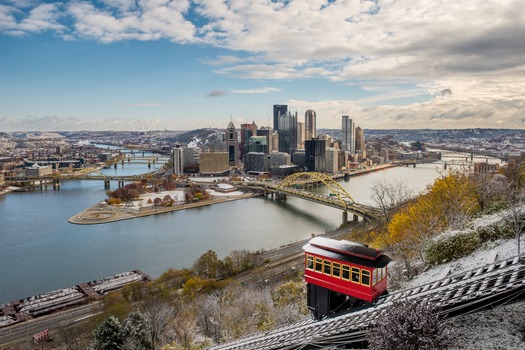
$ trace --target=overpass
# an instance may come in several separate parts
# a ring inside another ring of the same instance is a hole
[[[373,207],[357,203],[339,183],[329,176],[325,174],[314,172],[303,172],[293,174],[287,177],[278,183],[260,181],[235,183],[236,187],[251,189],[261,191],[266,195],[276,195],[277,199],[283,199],[287,196],[291,196],[339,209],[343,211],[343,224],[348,221],[348,212],[354,215],[353,220],[357,221],[359,216],[368,221],[376,220],[380,214],[378,209]],[[326,186],[330,191],[330,195],[325,195],[311,192],[303,189],[304,187],[313,184],[321,184]]]

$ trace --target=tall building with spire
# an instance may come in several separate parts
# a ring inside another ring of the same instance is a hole
[[[231,120],[225,132],[228,156],[229,166],[239,166],[239,147],[238,132],[234,125]]]
[[[350,116],[342,116],[342,132],[343,150],[344,150],[351,153],[351,154],[355,153],[355,127],[353,121],[348,117]]]
[[[280,115],[286,115],[288,112],[288,106],[286,105],[273,105],[273,129],[275,130],[279,130],[278,127],[278,119]]]
[[[305,140],[309,140],[313,138],[316,138],[316,112],[310,109],[305,112]]]

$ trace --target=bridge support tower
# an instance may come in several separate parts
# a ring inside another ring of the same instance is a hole
[[[56,190],[60,190],[60,180],[58,179],[53,179],[53,189]]]
[[[106,179],[104,181],[104,189],[106,190],[110,190],[110,180]]]
[[[342,223],[343,225],[348,223],[348,213],[347,211],[343,211],[342,214]],[[355,214],[352,214],[352,220],[353,222],[357,222],[359,220],[359,216]]]
[[[275,194],[275,199],[278,200],[286,200],[286,194],[276,193]]]

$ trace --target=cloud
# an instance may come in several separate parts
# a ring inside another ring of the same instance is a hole
[[[486,120],[488,116],[521,128],[525,76],[525,2],[521,0],[474,0],[438,1],[418,0],[348,1],[306,0],[274,1],[245,0],[241,1],[183,0],[91,0],[44,3],[26,0],[0,5],[0,33],[17,36],[50,31],[68,40],[87,39],[108,44],[128,40],[168,40],[177,43],[217,48],[227,53],[201,61],[216,67],[215,73],[225,77],[263,81],[288,81],[315,78],[342,85],[364,83],[366,91],[376,96],[347,102],[367,119],[364,108],[375,105],[365,111],[380,119],[369,119],[373,124],[384,119],[386,124],[394,125],[401,120],[409,126],[421,121],[420,115],[437,124],[455,120]],[[426,95],[428,102],[395,107],[386,105],[396,99]],[[249,89],[231,91],[235,93],[269,93],[278,91]],[[225,96],[225,91],[211,91],[208,97]],[[378,82],[376,88],[369,85],[370,81]],[[396,86],[399,81],[407,82],[405,86]],[[389,90],[380,87],[394,86]]]
[[[227,92],[222,90],[214,90],[210,92],[209,92],[207,96],[208,97],[219,97],[227,95]]]
[[[282,90],[277,88],[269,87],[264,87],[262,88],[251,89],[237,90],[232,90],[233,93],[242,94],[264,94],[281,92]]]
[[[125,40],[137,40],[144,41],[166,39],[176,42],[182,43],[194,41],[195,26],[183,17],[188,8],[189,1],[142,1],[136,2],[104,1],[106,7],[99,8],[88,2],[75,1],[67,8],[67,14],[75,20],[74,31],[76,36],[94,39],[104,43],[110,43]]]
[[[215,66],[221,66],[235,64],[245,61],[243,59],[235,56],[227,55],[220,55],[216,58],[213,59],[209,58],[200,60],[204,63]]]
[[[119,118],[114,118],[91,120],[82,119],[71,117],[49,116],[41,116],[43,117],[29,115],[18,119],[10,119],[6,118],[0,119],[4,131],[56,131],[101,130],[118,130],[122,131],[131,130],[159,130],[169,126],[169,123],[164,122],[158,118],[151,119]],[[179,127],[182,124],[178,123]]]
[[[0,5],[0,32],[5,32],[10,35],[15,36],[23,36],[27,34],[43,32],[49,30],[62,33],[67,27],[57,22],[61,14],[61,4],[40,4],[30,10],[27,16],[18,21],[17,18],[21,16],[24,12],[19,8],[11,6]],[[30,5],[30,3],[15,4],[22,8]]]
[[[156,103],[140,103],[136,104],[131,104],[127,106],[134,107],[160,107],[163,105]]]
[[[451,89],[450,88],[446,88],[446,89],[441,90],[441,94],[442,96],[451,95],[453,94]]]

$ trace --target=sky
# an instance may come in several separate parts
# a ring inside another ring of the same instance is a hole
[[[237,125],[254,121],[259,126],[272,126],[273,104],[284,104],[303,121],[306,109],[316,110],[318,128],[340,128],[342,115],[348,115],[363,129],[384,129],[525,128],[525,0],[387,0],[383,1],[333,0],[84,0],[60,1],[0,0],[0,131],[149,130],[183,130],[207,127],[226,128],[231,119]]]

